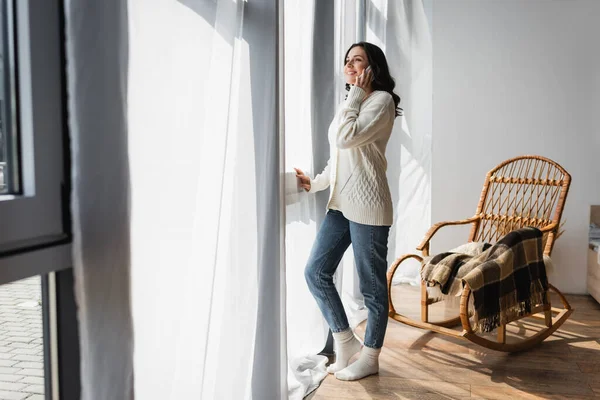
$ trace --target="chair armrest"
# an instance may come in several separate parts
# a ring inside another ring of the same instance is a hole
[[[559,225],[555,222],[551,224],[546,226],[546,227],[540,229],[541,232],[544,233],[548,233],[557,230],[558,226]]]
[[[428,246],[430,241],[436,232],[441,228],[445,226],[454,225],[463,225],[473,223],[480,220],[480,216],[474,216],[467,219],[455,221],[451,221],[441,222],[436,224],[432,226],[426,234],[425,237],[421,243],[417,248],[417,250],[422,251]]]

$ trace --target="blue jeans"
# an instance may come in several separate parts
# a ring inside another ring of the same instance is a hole
[[[339,210],[329,210],[320,228],[305,270],[305,276],[308,286],[332,332],[340,332],[349,328],[348,320],[339,295],[333,283],[333,276],[347,248],[352,243],[356,266],[359,278],[359,286],[368,310],[367,326],[364,345],[371,348],[382,348],[388,317],[388,294],[386,274],[387,270],[387,244],[390,227],[365,225],[347,220]]]

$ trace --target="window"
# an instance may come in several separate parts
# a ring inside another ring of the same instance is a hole
[[[14,0],[0,0],[0,50],[2,74],[0,74],[0,161],[1,165],[0,214],[0,257],[68,242],[70,225],[68,218],[68,177],[65,173],[66,139],[66,129],[64,85],[64,74],[60,1],[56,0],[37,3]],[[36,273],[47,272],[53,268]]]
[[[43,392],[46,399],[76,400],[80,396],[78,333],[73,287],[70,222],[70,170],[69,141],[66,108],[66,66],[64,54],[64,0],[25,1],[21,0],[0,0],[0,284],[0,288],[15,287],[10,283],[21,280],[16,286],[21,288],[24,281],[42,285],[35,294],[42,300],[36,306],[31,300],[16,303],[21,314],[30,314],[32,326],[23,327],[19,316],[13,316],[13,342],[30,340],[17,332],[36,336],[26,345],[35,344],[30,360],[20,360],[12,365],[16,392],[11,398],[39,398]],[[39,375],[43,369],[43,380],[34,378]],[[40,361],[44,368],[24,368],[28,366],[40,367]]]

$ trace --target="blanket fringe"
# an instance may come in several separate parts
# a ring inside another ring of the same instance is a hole
[[[483,333],[487,333],[491,332],[499,326],[515,318],[524,316],[531,313],[532,308],[538,305],[544,305],[549,304],[548,299],[547,288],[538,280],[531,282],[530,292],[531,294],[528,299],[518,302],[515,297],[508,295],[498,300],[503,304],[502,312],[483,317],[479,315],[476,310],[474,314],[473,328],[476,332]]]

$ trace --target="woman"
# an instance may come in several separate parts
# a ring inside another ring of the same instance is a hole
[[[361,42],[353,45],[346,53],[344,71],[348,93],[345,101],[337,113],[329,128],[330,158],[324,171],[313,179],[307,176],[299,169],[295,169],[302,188],[309,192],[316,192],[331,187],[326,218],[320,228],[305,270],[305,276],[310,290],[317,302],[333,334],[336,350],[336,362],[328,367],[328,372],[343,380],[356,380],[379,372],[378,358],[382,347],[388,318],[388,307],[386,274],[387,268],[387,245],[389,230],[393,220],[392,201],[386,175],[387,161],[385,156],[386,146],[391,134],[395,118],[401,110],[398,106],[400,99],[393,91],[395,84],[390,74],[385,56],[380,48],[370,43]],[[362,295],[368,310],[367,326],[363,349],[351,330],[340,298],[333,282],[333,275],[344,253],[352,242]],[[360,350],[360,355],[356,362],[348,366],[349,359]]]

